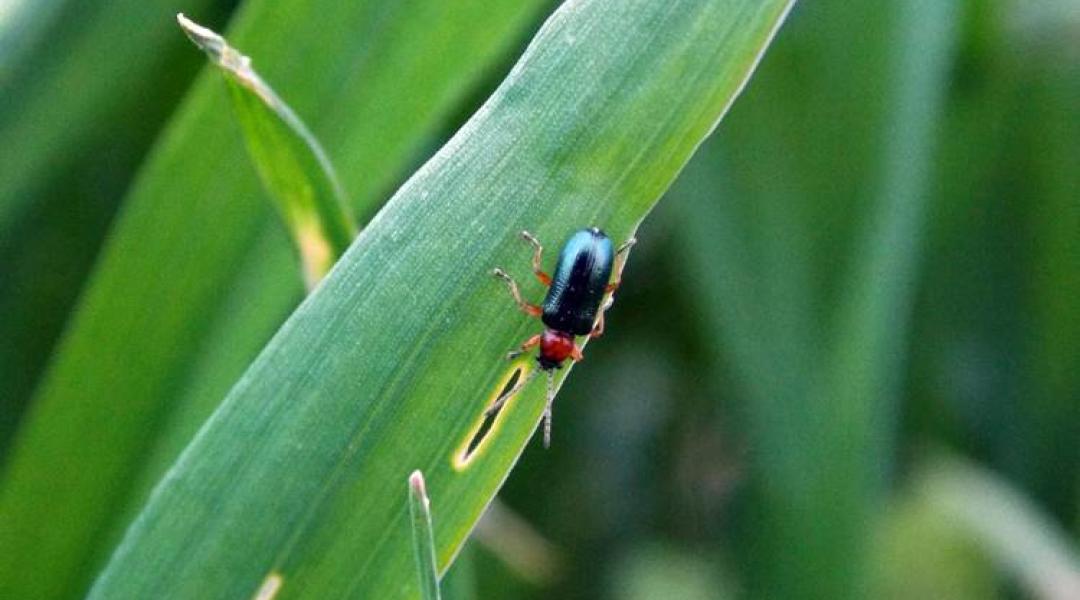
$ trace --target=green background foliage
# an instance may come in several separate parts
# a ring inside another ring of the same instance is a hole
[[[48,2],[22,2],[0,17],[0,382],[0,597],[81,598],[167,469],[231,389],[231,399],[199,440],[211,446],[216,429],[236,447],[216,462],[189,457],[150,507],[193,489],[230,490],[238,457],[249,457],[291,490],[319,484],[310,466],[335,472],[334,484],[288,556],[286,584],[315,592],[336,573],[379,573],[356,585],[378,585],[410,562],[405,476],[415,467],[428,474],[442,565],[526,441],[540,407],[541,384],[508,412],[482,458],[501,456],[501,466],[462,479],[444,462],[508,372],[503,353],[535,330],[485,274],[497,264],[525,281],[529,251],[514,233],[528,227],[553,250],[570,229],[599,221],[624,238],[673,178],[719,105],[699,94],[750,65],[706,50],[687,31],[724,41],[744,2],[682,0],[683,18],[670,18],[658,2],[578,38],[592,53],[569,53],[535,78],[553,108],[519,123],[507,116],[492,129],[533,143],[478,137],[472,143],[508,162],[469,162],[459,140],[401,190],[326,283],[290,320],[304,293],[291,245],[250,164],[221,79],[175,27],[176,11],[225,32],[325,145],[362,225],[480,107],[556,7],[551,2],[244,0]],[[1075,581],[1080,523],[1080,169],[1080,13],[1070,0],[931,0],[864,3],[817,0],[796,6],[741,98],[645,221],[604,338],[590,345],[557,397],[553,449],[528,445],[499,496],[526,527],[481,524],[443,579],[447,598],[1004,597],[1045,595],[1050,583]],[[393,532],[390,550],[362,569],[372,519]],[[262,533],[284,535],[290,520],[274,521],[275,493],[266,489],[247,498],[266,509]],[[528,87],[503,89],[496,117],[536,105]],[[263,573],[232,565],[214,576],[249,594]],[[350,447],[348,432],[362,425],[398,443],[379,452],[365,433]],[[366,380],[392,383],[384,404],[366,402]],[[366,458],[393,454],[402,462],[400,474]],[[467,180],[438,178],[448,168],[470,168]],[[394,482],[370,497],[358,481]],[[132,579],[156,577],[153,565],[132,569]],[[435,440],[414,455],[403,439]],[[194,518],[158,508],[148,519]],[[248,367],[288,318],[289,322],[249,372]],[[428,205],[453,196],[443,213]],[[192,538],[210,544],[212,527]]]

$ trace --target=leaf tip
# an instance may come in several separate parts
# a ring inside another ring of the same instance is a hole
[[[179,25],[182,30],[193,43],[201,49],[213,55],[219,54],[222,47],[226,44],[222,37],[210,29],[200,25],[195,22],[182,13],[177,13],[176,18]]]
[[[414,470],[410,475],[408,480],[411,494],[426,505],[430,502],[427,495],[425,481],[422,472],[419,470]]]
[[[197,47],[203,51],[214,61],[222,67],[242,76],[250,69],[250,59],[232,47],[228,45],[224,37],[210,29],[195,22],[182,13],[177,13],[176,19],[180,27],[185,34]]]

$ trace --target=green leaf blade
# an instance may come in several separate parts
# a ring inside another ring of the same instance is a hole
[[[28,1],[3,7],[11,21],[0,24],[0,106],[0,142],[6,147],[18,147],[20,151],[8,153],[0,165],[0,234],[10,235],[21,213],[44,193],[60,193],[49,188],[57,177],[56,168],[75,169],[87,159],[79,154],[82,149],[110,147],[119,137],[111,125],[118,116],[149,110],[139,103],[161,101],[158,88],[172,88],[177,83],[160,76],[164,64],[168,64],[174,78],[183,72],[186,78],[193,71],[175,52],[181,47],[167,18],[175,12],[175,0],[127,0],[81,3],[64,0]],[[196,0],[184,4],[187,10],[210,12],[214,3],[210,0]],[[64,49],[53,53],[48,47]],[[68,37],[52,35],[65,32]]]
[[[627,239],[733,100],[791,4],[785,1],[684,1],[663,3],[627,2],[570,2],[554,15],[496,94],[444,148],[402,188],[268,346],[182,456],[131,529],[92,592],[94,598],[164,594],[175,597],[251,594],[269,572],[282,573],[284,594],[399,598],[418,595],[405,508],[394,490],[411,470],[422,469],[442,509],[435,530],[440,565],[446,567],[516,460],[536,426],[544,405],[544,390],[534,385],[509,403],[467,465],[459,459],[484,410],[513,370],[534,368],[526,359],[508,367],[501,356],[537,326],[515,312],[489,270],[498,265],[519,273],[527,258],[514,232],[527,228],[554,244],[575,228],[596,223],[618,240]]]
[[[906,347],[904,338],[921,255],[921,239],[931,205],[935,154],[954,52],[957,3],[920,1],[858,6],[842,2],[820,2],[801,13],[819,28],[797,48],[801,62],[826,48],[832,73],[816,73],[806,82],[794,70],[785,78],[758,81],[761,94],[738,108],[751,117],[721,143],[701,154],[712,161],[693,169],[685,192],[695,204],[682,212],[686,269],[703,275],[688,280],[694,295],[712,301],[699,307],[709,316],[709,336],[724,345],[713,348],[718,366],[725,352],[736,372],[746,430],[755,447],[754,495],[752,516],[754,594],[766,597],[849,598],[865,596],[869,530],[882,501],[895,431],[895,403]],[[860,53],[850,53],[851,37],[879,40]],[[823,115],[845,114],[843,125]],[[847,269],[836,268],[841,257],[851,259]],[[830,74],[844,73],[844,81],[832,81]],[[718,381],[729,374],[718,368]]]
[[[250,59],[228,45],[223,37],[179,14],[176,18],[184,32],[220,68],[226,79],[248,151],[264,185],[273,199],[292,236],[301,260],[305,283],[310,290],[329,270],[356,236],[356,229],[349,211],[346,198],[326,152],[305,124],[252,67]]]
[[[964,458],[939,451],[916,470],[914,480],[917,497],[935,516],[964,534],[1003,571],[1022,584],[1031,597],[1058,600],[1066,600],[1080,590],[1080,553],[1070,532],[1061,528],[1058,523],[1027,495],[999,475]]]
[[[431,502],[426,493],[423,475],[418,469],[409,478],[409,507],[411,520],[413,549],[416,560],[417,577],[423,600],[440,600],[439,582],[431,512]]]
[[[945,99],[946,82],[954,56],[955,28],[960,9],[956,1],[923,0],[896,4],[896,35],[901,41],[890,65],[893,103],[885,127],[889,134],[882,143],[876,201],[856,243],[857,253],[843,286],[844,297],[832,328],[827,361],[822,366],[824,376],[810,392],[814,404],[831,407],[830,419],[842,425],[829,435],[820,437],[811,453],[819,464],[829,464],[810,495],[818,505],[811,513],[830,525],[831,531],[815,533],[832,548],[834,564],[852,567],[848,578],[834,577],[832,597],[858,597],[865,586],[867,537],[864,524],[878,516],[878,508],[885,493],[886,472],[896,433],[892,417],[900,394],[902,359],[907,353],[906,337],[915,299],[914,291],[922,250],[923,233],[930,207],[933,164]]]

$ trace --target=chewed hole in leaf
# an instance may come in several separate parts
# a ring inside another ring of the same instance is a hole
[[[514,368],[509,377],[504,379],[498,390],[483,407],[478,424],[470,432],[467,443],[454,454],[453,461],[455,469],[462,470],[470,463],[478,450],[491,433],[495,422],[507,407],[510,399],[504,404],[489,414],[487,409],[498,399],[509,393],[517,385],[524,373],[524,369],[519,366]]]

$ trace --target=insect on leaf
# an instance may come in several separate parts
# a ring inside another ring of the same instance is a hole
[[[254,362],[157,487],[94,586],[89,597],[243,597],[252,595],[269,575],[281,578],[281,594],[293,597],[417,598],[419,594],[407,509],[397,489],[415,468],[424,471],[428,492],[441,502],[434,533],[439,570],[445,571],[535,431],[545,404],[545,386],[528,386],[506,404],[467,460],[462,457],[491,402],[517,372],[535,368],[531,358],[507,365],[504,353],[536,330],[537,322],[516,311],[491,272],[496,265],[529,264],[516,233],[526,228],[543,240],[557,240],[584,226],[599,225],[618,243],[627,240],[735,99],[791,5],[789,0],[576,0],[563,4],[540,30],[506,79],[456,135],[393,196],[314,292],[305,300]],[[536,282],[525,292],[539,294]]]

